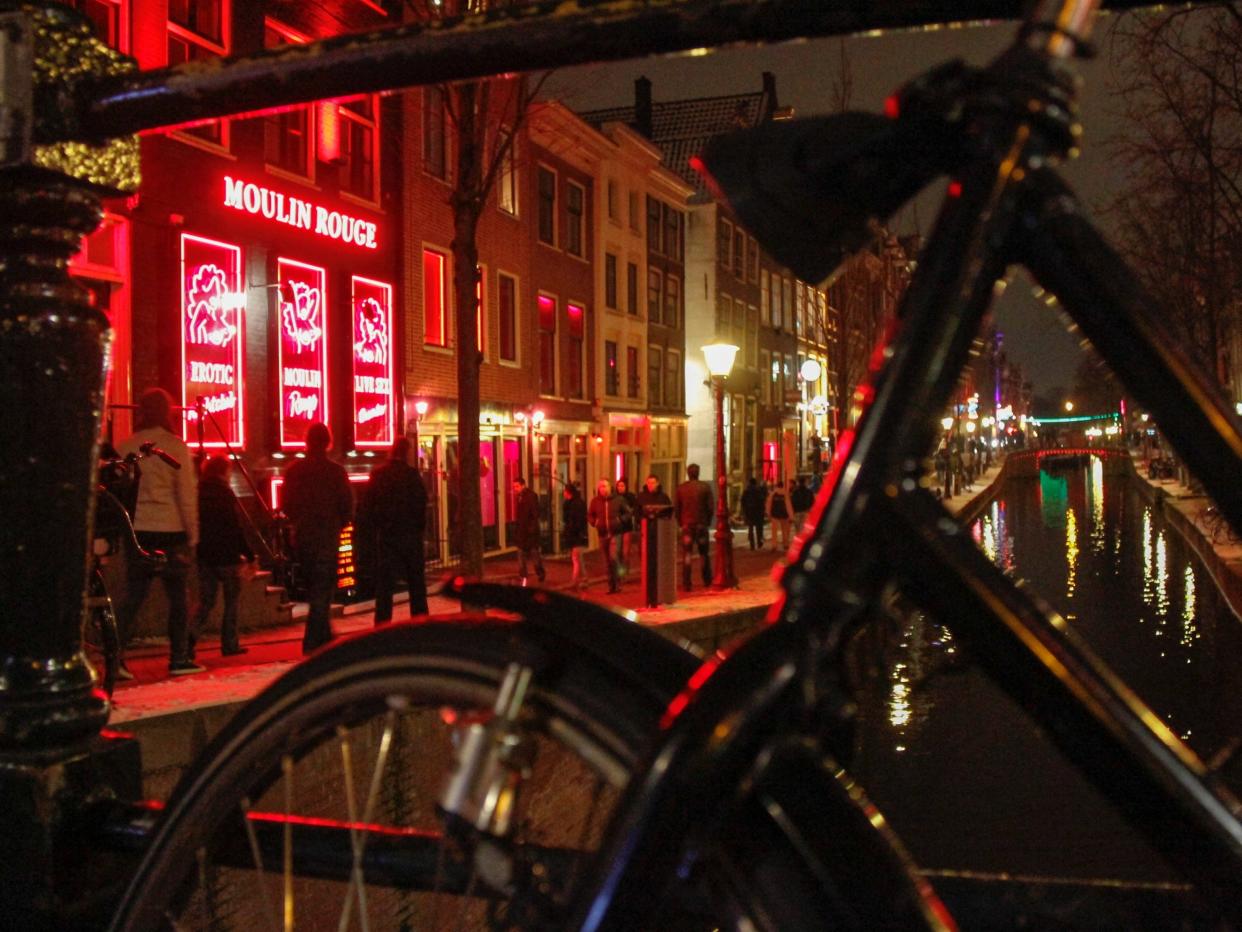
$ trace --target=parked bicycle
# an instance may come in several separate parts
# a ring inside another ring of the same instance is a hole
[[[1208,504],[1197,513],[1195,519],[1196,524],[1210,541],[1215,544],[1222,544],[1226,543],[1234,545],[1242,543],[1242,539],[1230,524],[1228,520],[1218,507],[1213,504]]]
[[[856,725],[849,649],[895,591],[945,624],[957,642],[1195,888],[1215,920],[1242,926],[1242,807],[1227,781],[1229,749],[1203,762],[1103,665],[1061,618],[1009,579],[972,545],[927,487],[925,460],[999,278],[1018,261],[1053,295],[1165,432],[1236,528],[1242,526],[1242,436],[1237,419],[1161,336],[1154,307],[1084,216],[1053,168],[1078,139],[1071,60],[1084,54],[1096,0],[1046,0],[1037,4],[1012,46],[986,69],[951,62],[901,89],[883,117],[858,113],[765,126],[713,143],[704,166],[765,249],[806,281],[821,280],[883,220],[936,177],[950,176],[950,192],[865,394],[869,401],[855,431],[843,437],[828,481],[781,577],[782,594],[761,634],[701,667],[654,634],[556,594],[458,582],[452,589],[469,603],[503,609],[509,620],[476,615],[387,629],[318,654],[259,697],[208,747],[169,801],[115,920],[115,930],[270,924],[300,928],[308,916],[347,928],[355,917],[383,915],[392,927],[647,929],[705,922],[756,929],[951,928],[952,918],[848,771]]]

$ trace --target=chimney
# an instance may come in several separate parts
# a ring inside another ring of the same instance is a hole
[[[651,93],[652,85],[650,80],[643,76],[635,80],[635,96],[634,125],[635,129],[646,137],[650,139],[652,135],[652,97]]]

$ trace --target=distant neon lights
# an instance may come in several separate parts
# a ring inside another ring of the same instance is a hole
[[[355,446],[359,448],[378,448],[390,446],[395,438],[395,413],[393,401],[392,314],[392,286],[355,275],[352,279],[353,322],[353,409]]]
[[[187,409],[184,420],[184,438],[197,446],[200,428],[196,407],[201,399],[203,410],[211,415],[202,426],[203,447],[244,446],[243,393],[244,376],[242,359],[245,295],[242,289],[240,247],[187,234],[182,234],[181,244],[182,403]]]
[[[316,204],[310,201],[257,184],[225,175],[223,206],[307,231],[326,238],[368,249],[377,249],[377,225],[373,222]]]
[[[314,422],[327,422],[327,374],[325,269],[282,258],[278,262],[278,279],[280,283],[279,355],[281,412],[280,421],[280,443],[283,448],[304,448],[306,430]]]

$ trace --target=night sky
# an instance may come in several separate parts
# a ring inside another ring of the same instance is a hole
[[[840,70],[842,48],[848,57],[853,78],[852,109],[879,111],[886,96],[904,81],[955,56],[974,64],[984,64],[1011,40],[1015,27],[1011,22],[992,25],[905,32],[855,38],[817,40],[715,52],[709,55],[668,57],[567,69],[554,75],[545,88],[545,94],[557,97],[577,111],[632,103],[634,78],[645,74],[652,82],[655,101],[759,91],[764,70],[775,73],[779,105],[793,105],[799,115],[812,115],[832,110],[831,87]],[[1068,332],[1060,316],[1032,297],[1029,280],[1019,272],[997,307],[997,318],[1011,356],[1022,363],[1037,392],[1070,386],[1080,355],[1077,337]],[[1080,67],[1085,80],[1082,102],[1086,132],[1083,156],[1066,166],[1064,175],[1088,205],[1101,204],[1112,182],[1107,150],[1101,141],[1113,133],[1107,53]],[[929,232],[945,185],[940,181],[894,223],[901,232]],[[1096,31],[1106,46],[1107,20]]]

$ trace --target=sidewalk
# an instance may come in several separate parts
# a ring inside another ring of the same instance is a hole
[[[306,606],[300,602],[294,609],[294,624],[242,633],[242,643],[250,652],[237,658],[220,656],[218,634],[209,631],[198,645],[197,660],[206,669],[204,673],[174,678],[167,677],[168,651],[166,639],[153,639],[128,651],[125,659],[136,680],[118,685],[113,697],[112,724],[131,727],[139,721],[186,711],[236,703],[252,697],[301,658],[301,644]],[[694,590],[678,593],[675,603],[647,609],[636,572],[624,581],[620,593],[608,594],[599,552],[589,552],[584,560],[592,583],[578,596],[622,613],[635,622],[656,628],[677,640],[688,640],[710,649],[756,625],[775,598],[774,571],[780,554],[775,550],[750,551],[744,528],[733,533],[734,564],[739,588],[722,592],[700,588],[696,565]],[[364,631],[373,626],[373,603],[369,601],[348,606],[332,620],[334,630],[339,636]],[[986,496],[1001,470],[998,463],[976,480],[972,487],[944,503],[955,513],[969,513],[976,501]],[[486,561],[486,577],[491,581],[518,582],[516,555],[506,555]],[[546,588],[567,589],[572,571],[568,558],[546,558]],[[428,604],[433,615],[460,612],[458,601],[432,594]],[[404,594],[394,609],[394,622],[410,618]]]

